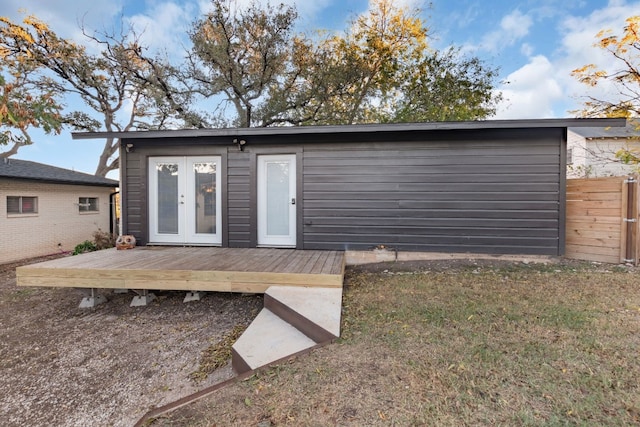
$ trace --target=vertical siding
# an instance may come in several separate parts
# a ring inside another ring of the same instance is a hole
[[[304,160],[304,247],[308,249],[368,249],[380,245],[406,250],[457,252],[541,254],[557,255],[559,250],[560,201],[560,140],[556,137],[546,141],[525,139],[415,143],[405,142],[316,145],[305,145]]]

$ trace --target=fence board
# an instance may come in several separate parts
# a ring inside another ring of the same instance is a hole
[[[566,240],[568,244],[583,246],[587,247],[587,246],[600,248],[604,250],[606,254],[614,254],[619,257],[619,251],[620,247],[619,243],[619,238],[610,237],[600,238],[588,238],[580,236],[568,236]],[[615,245],[613,246],[606,246],[608,245]]]
[[[597,229],[597,230],[585,228],[575,228],[571,229],[568,229],[566,234],[567,238],[578,239],[583,238],[606,239],[619,239],[620,235],[619,230],[603,230]]]
[[[623,220],[628,214],[628,199],[626,177],[609,177],[605,178],[577,179],[567,180],[566,237],[565,255],[570,258],[602,262],[615,263],[624,262],[628,245],[635,242],[637,235],[633,233],[633,240],[629,242],[627,236],[630,232],[627,228],[628,223]],[[637,208],[638,201],[637,197],[631,197],[631,203]],[[637,256],[634,251],[634,264],[637,260]],[[638,194],[635,189],[632,195]]]
[[[621,182],[627,177],[608,177],[606,178],[595,178],[577,179],[567,180],[567,192],[570,193],[574,192],[583,193],[611,192],[615,192],[619,191]]]
[[[607,252],[600,250],[596,247],[590,246],[585,246],[571,245],[571,249],[567,248],[566,253],[566,257],[574,259],[618,264],[620,262],[617,250]]]

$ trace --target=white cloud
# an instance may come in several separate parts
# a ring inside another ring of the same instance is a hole
[[[149,48],[151,52],[159,50],[165,51],[171,56],[180,57],[184,57],[184,48],[188,41],[188,37],[187,32],[191,24],[194,19],[195,9],[194,5],[187,3],[178,4],[171,2],[164,2],[155,5],[152,9],[149,9],[144,12],[125,18],[126,22],[133,27],[136,33],[140,36],[141,44]]]
[[[497,112],[496,118],[505,119],[546,118],[554,116],[553,103],[563,97],[563,91],[553,75],[553,64],[544,56],[540,55],[532,58],[529,63],[508,76],[506,79],[508,83],[500,88],[504,99]]]
[[[531,44],[527,43],[523,43],[521,46],[521,50],[520,48],[522,54],[528,57],[531,57],[533,54],[535,50],[535,49]]]
[[[572,71],[587,64],[593,63],[604,69],[616,65],[609,54],[593,45],[597,40],[595,36],[601,29],[611,29],[618,33],[622,31],[625,19],[630,16],[640,14],[640,2],[629,3],[622,1],[615,1],[605,7],[592,11],[588,16],[558,16],[556,29],[559,33],[557,49],[544,56],[531,56],[526,64],[505,78],[509,83],[500,87],[505,99],[498,109],[497,118],[530,118],[565,117],[573,115],[572,111],[581,109],[582,103],[587,95],[615,100],[618,95],[611,85],[603,84],[595,88],[584,85],[571,75]],[[526,43],[521,46],[521,52],[529,57],[533,52],[533,48]]]
[[[34,15],[46,23],[59,35],[65,38],[69,38],[79,42],[85,42],[79,27],[80,23],[91,29],[108,29],[112,28],[114,20],[122,10],[123,0],[104,1],[68,0],[63,2],[57,1],[29,0],[4,0],[1,14],[19,22],[27,15]]]
[[[574,98],[589,95],[595,96],[599,98],[616,97],[617,94],[610,84],[602,84],[592,88],[580,83],[570,75],[573,70],[588,64],[595,64],[600,68],[610,70],[621,68],[621,63],[614,60],[612,56],[600,48],[593,46],[597,41],[596,34],[602,29],[610,29],[619,35],[625,25],[625,19],[630,16],[640,14],[640,2],[627,3],[622,1],[612,1],[607,7],[593,11],[590,15],[583,17],[570,17],[562,22],[562,26],[560,30],[563,35],[560,48],[555,63],[557,69],[558,79],[566,89],[568,95]],[[579,107],[580,102],[574,104]]]
[[[496,52],[506,47],[513,45],[519,40],[528,35],[529,30],[533,23],[533,19],[528,15],[524,14],[518,10],[516,10],[503,17],[500,23],[500,28],[485,35],[481,40],[479,48],[485,50],[492,52]]]

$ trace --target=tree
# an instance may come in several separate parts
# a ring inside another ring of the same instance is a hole
[[[383,121],[396,106],[397,100],[402,97],[401,86],[406,83],[410,75],[408,69],[423,59],[427,49],[428,30],[419,16],[420,10],[395,6],[391,0],[376,0],[368,13],[353,20],[344,38],[339,37],[333,41],[334,53],[339,65],[333,73],[338,74],[347,70],[348,90],[340,92],[328,105],[333,111],[338,122],[347,124]]]
[[[0,157],[6,158],[16,154],[20,147],[33,143],[29,128],[41,128],[46,134],[59,133],[62,127],[60,111],[61,107],[56,100],[54,91],[42,88],[31,83],[30,76],[37,71],[38,66],[26,55],[15,55],[7,49],[0,47],[0,129],[0,146],[10,146],[7,150],[0,152]],[[0,29],[0,37],[10,36],[28,40],[29,35],[21,32],[6,33],[9,28],[4,27]]]
[[[594,64],[588,64],[573,71],[572,75],[581,82],[591,87],[607,84],[611,85],[616,93],[615,99],[607,99],[600,97],[588,96],[582,111],[576,112],[582,117],[624,117],[636,123],[636,127],[640,130],[640,123],[637,123],[640,116],[640,16],[633,16],[628,18],[621,34],[616,34],[611,30],[602,30],[596,36],[599,40],[595,45],[608,53],[613,60],[609,65],[613,67],[608,69],[601,68]],[[618,159],[629,164],[640,164],[640,150],[636,148],[621,149],[615,154]]]
[[[495,114],[496,105],[502,98],[499,93],[495,93],[493,83],[497,77],[497,70],[489,68],[477,57],[461,57],[457,48],[451,48],[441,52],[428,53],[420,62],[405,68],[406,75],[400,88],[401,96],[395,101],[393,111],[389,118],[392,122],[451,121],[476,120],[485,118]]]
[[[222,0],[212,0],[213,10],[200,20],[196,21],[190,35],[193,45],[191,64],[192,77],[198,86],[198,90],[204,97],[209,98],[219,94],[224,94],[226,102],[230,102],[235,109],[237,126],[244,127],[265,125],[265,117],[256,114],[256,107],[268,95],[285,89],[283,82],[287,80],[288,67],[292,64],[293,53],[296,43],[292,36],[293,25],[298,13],[292,7],[281,4],[276,8],[268,4],[262,8],[254,2],[245,10],[232,7],[230,2]]]
[[[611,84],[616,90],[618,97],[614,100],[605,99],[588,96],[580,115],[587,117],[640,117],[640,16],[634,16],[626,19],[626,24],[621,35],[614,34],[612,30],[602,30],[596,36],[600,40],[594,45],[604,50],[613,58],[614,68],[609,70],[601,68],[594,64],[586,65],[573,71],[572,75],[577,78],[583,83],[593,87],[607,83]]]
[[[14,91],[7,94],[26,98],[52,101],[58,95],[81,100],[87,108],[64,112],[60,122],[77,130],[113,132],[144,129],[197,128],[216,126],[262,126],[482,119],[493,113],[498,96],[492,90],[496,73],[477,58],[463,58],[453,49],[441,53],[428,47],[428,29],[420,16],[421,10],[398,7],[390,0],[374,0],[368,13],[355,19],[344,34],[319,33],[313,37],[293,33],[297,14],[294,7],[262,5],[254,1],[246,8],[240,8],[231,0],[212,0],[212,11],[194,23],[188,34],[192,42],[186,64],[172,64],[165,55],[149,55],[132,29],[116,35],[83,32],[87,43],[83,45],[62,38],[36,17],[28,17],[19,25],[5,18],[0,19],[0,55],[10,63],[21,64],[20,58],[31,67],[20,74],[22,93]],[[117,139],[107,138],[95,174],[101,176],[119,167]],[[60,112],[55,103],[43,108],[33,105],[31,111],[47,113],[29,125],[53,126],[44,129],[58,130],[49,113]]]
[[[195,24],[190,34],[193,42],[192,67],[193,78],[200,84],[200,92],[207,98],[221,93],[234,107],[236,114],[235,125],[252,126],[368,123],[377,122],[443,120],[468,120],[484,118],[493,113],[499,96],[492,91],[496,73],[477,58],[461,58],[454,49],[441,53],[428,48],[428,29],[420,17],[421,10],[395,6],[391,0],[375,0],[369,13],[354,19],[344,35],[322,33],[314,39],[292,33],[297,15],[294,8],[281,5],[277,8],[268,5],[263,8],[254,2],[246,10],[232,9],[230,1],[212,0],[213,11]]]
[[[27,58],[39,70],[47,70],[24,76],[33,87],[48,87],[54,93],[78,97],[94,113],[90,114],[83,111],[68,111],[63,118],[64,123],[78,130],[92,131],[103,130],[110,132],[165,127],[174,111],[161,108],[156,88],[140,77],[154,73],[160,75],[159,70],[152,70],[149,62],[141,60],[141,47],[136,38],[129,34],[122,34],[118,37],[90,35],[83,31],[89,45],[97,47],[98,53],[90,53],[86,47],[60,37],[44,23],[33,16],[23,19],[22,25],[16,24],[4,17],[0,22],[0,51],[17,61],[21,58]],[[119,166],[118,150],[119,144],[115,138],[107,138],[99,159],[95,174],[102,177]]]

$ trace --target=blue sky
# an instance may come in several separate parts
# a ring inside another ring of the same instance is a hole
[[[609,1],[581,0],[434,0],[430,8],[424,9],[424,18],[431,31],[431,45],[439,50],[455,44],[464,52],[482,58],[489,64],[500,69],[501,83],[498,88],[505,97],[494,119],[510,119],[572,117],[571,110],[579,109],[586,89],[570,75],[572,70],[588,63],[607,64],[612,61],[592,45],[599,30],[608,28],[621,31],[626,17],[640,14],[640,1],[614,0]],[[77,22],[83,21],[88,28],[110,28],[122,19],[142,31],[149,47],[175,48],[174,54],[181,55],[181,39],[189,25],[207,10],[208,0],[93,0],[4,0],[0,8],[0,15],[19,20],[22,16],[19,10],[34,14],[49,24],[53,30],[64,37],[82,40]],[[93,173],[104,142],[88,140],[72,141],[69,130],[57,136],[36,135],[38,141],[32,146],[22,148],[16,158],[36,161],[85,172]],[[343,30],[350,18],[366,11],[369,5],[367,0],[299,0],[296,5],[300,14],[299,31],[326,29],[337,31]],[[413,5],[418,3],[414,0],[401,0],[394,3]],[[293,0],[272,1],[293,4]],[[241,5],[249,0],[237,0]]]

